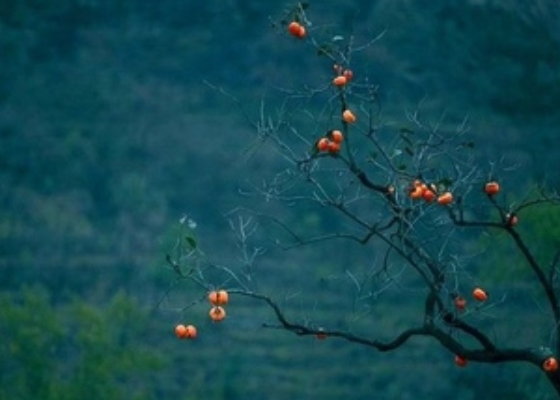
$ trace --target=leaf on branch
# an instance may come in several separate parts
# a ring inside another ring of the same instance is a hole
[[[198,249],[197,248],[197,242],[195,238],[191,236],[186,236],[185,238],[187,243],[192,250]]]
[[[400,163],[397,167],[397,169],[401,171],[405,171],[407,169],[407,165],[403,163],[401,165]]]

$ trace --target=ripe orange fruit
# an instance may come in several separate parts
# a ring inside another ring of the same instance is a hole
[[[489,181],[491,182],[486,183],[484,187],[484,190],[487,195],[492,196],[500,192],[500,186],[498,182],[494,181]]]
[[[341,87],[347,84],[347,78],[343,75],[339,75],[333,79],[333,85],[340,87]]]
[[[330,142],[327,138],[321,138],[317,143],[317,149],[320,151],[325,151],[329,150],[329,146]]]
[[[175,328],[175,333],[178,338],[182,339],[189,338],[187,339],[192,339],[196,337],[197,335],[197,331],[196,327],[192,325],[188,325],[186,326],[182,324],[178,324]]]
[[[208,301],[214,306],[222,306],[227,304],[229,300],[229,295],[227,291],[223,290],[215,290],[208,293]]]
[[[348,123],[352,123],[356,122],[356,118],[357,119],[355,115],[351,110],[347,109],[342,113],[342,118],[344,122]]]
[[[473,297],[474,298],[479,301],[482,302],[486,301],[488,298],[488,294],[483,289],[479,288],[475,288],[472,293]]]
[[[549,357],[543,362],[542,366],[545,371],[550,372],[555,372],[559,369],[559,364],[556,358],[554,357]]]
[[[305,37],[306,33],[306,30],[304,26],[299,23],[295,21],[292,21],[288,26],[288,32],[293,36],[297,38],[301,38]]]
[[[343,72],[343,76],[346,77],[346,78],[348,82],[353,79],[353,74],[352,70],[348,69],[345,69]]]
[[[421,184],[411,188],[409,194],[410,197],[415,200],[423,197],[425,190],[424,188]]]
[[[341,131],[339,130],[334,130],[330,132],[332,140],[332,141],[336,143],[340,143],[343,141],[344,137]]]
[[[455,358],[455,362],[459,367],[463,367],[467,365],[468,363],[467,359],[458,355],[456,355]]]
[[[425,201],[429,203],[434,201],[435,200],[437,196],[435,192],[431,188],[427,188],[427,186],[423,191],[422,197]]]
[[[210,318],[215,322],[219,322],[226,318],[226,312],[224,308],[220,306],[214,306],[210,309],[209,314]]]
[[[175,328],[175,333],[178,338],[183,339],[187,337],[187,330],[186,326],[182,324],[178,324]]]
[[[453,200],[453,196],[451,192],[446,192],[439,196],[438,196],[437,200],[438,204],[443,205],[447,205],[451,204]]]
[[[455,305],[456,307],[459,311],[463,311],[465,308],[467,303],[465,298],[461,296],[457,296],[456,298],[455,296]]]
[[[340,148],[341,146],[339,142],[330,141],[328,144],[328,151],[332,153],[336,153],[340,151]]]

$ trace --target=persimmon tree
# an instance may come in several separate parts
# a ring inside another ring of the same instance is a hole
[[[469,134],[468,118],[452,122],[442,118],[430,123],[419,108],[406,111],[402,119],[394,122],[384,115],[374,78],[355,74],[354,57],[374,45],[383,35],[362,44],[355,38],[335,35],[310,23],[306,4],[301,3],[287,11],[274,27],[296,46],[305,46],[313,58],[318,53],[324,61],[324,72],[319,85],[279,90],[283,104],[272,113],[263,104],[255,119],[248,110],[241,109],[256,134],[255,143],[272,147],[284,164],[283,168],[252,187],[252,193],[294,209],[328,211],[329,223],[312,233],[300,223],[279,213],[241,206],[228,216],[237,239],[239,257],[237,262],[217,262],[198,241],[196,224],[186,217],[181,220],[181,232],[174,249],[166,256],[177,282],[193,282],[200,292],[185,308],[206,300],[209,293],[225,290],[229,296],[245,296],[270,308],[274,322],[266,322],[263,326],[279,328],[299,335],[343,340],[384,352],[397,350],[418,337],[431,338],[449,352],[459,367],[471,362],[486,363],[526,362],[542,370],[560,397],[560,371],[557,360],[560,355],[560,249],[539,256],[520,227],[532,210],[560,208],[560,199],[556,193],[537,186],[525,193],[515,193],[523,187],[507,188],[506,170],[501,160],[481,161]],[[258,229],[273,227],[276,236],[270,246],[281,248],[287,258],[294,249],[309,248],[319,252],[339,242],[353,242],[373,256],[366,265],[347,266],[338,270],[350,284],[355,315],[352,324],[316,320],[311,316],[294,313],[290,300],[297,291],[258,283],[259,263],[268,256],[266,246],[250,245]],[[501,250],[497,243],[505,243],[530,275],[529,296],[534,300],[535,312],[542,316],[534,344],[503,344],[500,334],[507,331],[514,332],[522,321],[507,317],[489,324],[489,314],[511,307],[505,291],[499,296],[489,296],[494,283],[477,278],[483,253],[479,248],[480,242]],[[383,300],[408,289],[414,288],[412,297],[421,304],[413,321],[390,336],[377,334],[372,312],[377,307],[398,312],[398,306]],[[244,102],[229,96],[240,108]]]

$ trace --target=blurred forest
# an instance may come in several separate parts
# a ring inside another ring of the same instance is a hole
[[[518,365],[451,367],[451,356],[430,342],[416,342],[393,354],[380,354],[331,340],[319,343],[260,327],[268,312],[237,298],[236,316],[218,326],[207,322],[206,310],[182,312],[184,293],[176,289],[162,304],[173,278],[165,263],[165,254],[173,245],[179,220],[184,214],[197,221],[200,239],[218,255],[235,260],[235,248],[225,214],[239,205],[258,206],[261,200],[239,196],[240,188],[284,167],[272,151],[252,152],[254,136],[239,107],[216,87],[234,95],[249,113],[259,114],[262,102],[271,113],[284,101],[281,91],[328,78],[330,61],[321,56],[309,57],[310,47],[299,46],[273,23],[286,4],[253,0],[190,1],[76,0],[0,0],[0,337],[0,399],[243,399],[261,396],[271,399],[304,398],[341,399],[484,398],[549,399],[553,393],[537,372]],[[403,121],[407,109],[418,108],[430,120],[468,118],[473,142],[481,160],[494,160],[500,177],[520,194],[536,182],[559,188],[560,3],[553,1],[436,0],[429,2],[398,0],[357,1],[311,0],[312,32],[323,35],[352,35],[363,44],[382,33],[381,39],[352,61],[355,76],[367,76],[379,84],[384,116],[388,121]],[[288,288],[291,281],[317,278],[336,263],[364,259],[364,248],[326,258],[311,248],[292,254],[271,252],[267,263],[278,266],[270,278]],[[560,215],[543,215],[531,225],[535,238],[556,247]],[[311,227],[326,222],[307,210],[269,207],[269,211]],[[177,342],[172,327],[186,318],[201,327],[197,342]],[[328,319],[330,311],[347,306],[342,298],[334,298],[318,317]],[[300,297],[301,304],[314,304],[321,293],[318,287]],[[518,321],[531,321],[531,305],[519,305]],[[400,324],[398,314],[374,320],[389,327]],[[493,262],[497,277],[509,259],[496,257]],[[403,314],[414,311],[403,305]]]

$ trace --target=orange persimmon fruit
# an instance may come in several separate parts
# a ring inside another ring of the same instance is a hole
[[[297,38],[304,38],[306,34],[306,30],[305,27],[296,21],[292,21],[288,26],[288,32],[293,36]]]
[[[465,358],[458,355],[456,355],[455,358],[455,363],[460,367],[464,367],[468,364],[468,360]]]
[[[434,201],[435,200],[437,196],[436,193],[433,189],[427,187],[423,190],[422,197],[424,200],[425,201],[429,203]]]
[[[482,302],[486,301],[488,299],[488,295],[486,291],[483,289],[478,287],[474,289],[472,293],[473,297],[474,298],[479,301]]]
[[[197,335],[197,331],[196,327],[192,325],[188,325],[178,324],[175,328],[175,333],[178,338],[183,339],[187,338],[190,339],[194,339]]]
[[[559,366],[558,360],[554,357],[550,357],[543,361],[542,368],[547,372],[555,372],[558,370]]]
[[[349,69],[345,69],[342,74],[345,78],[346,76],[347,82],[348,82],[353,79],[353,71]]]
[[[229,295],[227,291],[225,290],[213,290],[208,293],[208,301],[214,306],[222,306],[227,304],[229,300]]]
[[[320,151],[328,151],[330,142],[327,138],[322,138],[317,141],[317,149]]]
[[[346,76],[342,75],[338,75],[340,76],[336,76],[333,80],[333,85],[338,86],[336,87],[341,87],[347,84],[348,80],[347,80]]]
[[[328,151],[332,153],[336,153],[340,151],[341,144],[339,142],[331,141],[328,144]]]
[[[219,322],[226,318],[226,312],[224,308],[220,306],[214,306],[210,309],[209,314],[210,318],[215,322]]]
[[[500,186],[498,182],[494,181],[490,181],[485,184],[484,189],[485,193],[489,196],[492,196],[497,194],[500,190]]]
[[[342,120],[347,123],[352,123],[356,122],[357,119],[355,115],[351,110],[347,109],[343,111],[342,116]]]
[[[459,311],[463,311],[465,309],[466,305],[467,302],[465,298],[461,296],[456,296],[455,299],[455,306]]]
[[[336,143],[340,143],[343,141],[344,137],[341,131],[339,130],[334,130],[330,132],[330,134],[332,141]]]
[[[451,204],[453,200],[453,196],[451,192],[446,192],[437,197],[437,200],[438,204],[443,205],[447,205]]]

